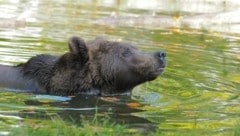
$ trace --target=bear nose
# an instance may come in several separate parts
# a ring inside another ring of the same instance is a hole
[[[161,57],[166,57],[166,53],[164,51],[160,51],[158,55],[158,57],[163,58]]]

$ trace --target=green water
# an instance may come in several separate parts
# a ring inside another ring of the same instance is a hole
[[[127,127],[113,127],[113,133],[117,130],[125,130],[137,135],[142,129],[146,134],[166,135],[239,135],[240,108],[240,39],[238,19],[238,9],[240,9],[240,3],[235,1],[225,1],[211,2],[203,0],[197,2],[179,1],[157,1],[151,0],[147,3],[141,0],[111,1],[67,1],[63,0],[58,2],[34,1],[21,1],[8,0],[0,2],[0,64],[13,65],[26,61],[34,55],[44,53],[60,55],[68,50],[66,40],[73,35],[78,35],[87,40],[91,40],[98,35],[106,35],[110,40],[130,42],[141,50],[148,51],[165,50],[167,54],[167,68],[163,75],[151,82],[143,84],[135,88],[131,98],[125,97],[104,98],[83,96],[78,96],[71,98],[9,92],[2,88],[0,94],[0,135],[5,135],[17,128],[26,127],[33,127],[33,131],[43,127],[50,130],[53,126],[55,117],[60,118],[65,123],[69,123],[77,128],[81,128],[83,123],[82,116],[84,116],[84,121],[90,121],[103,118],[110,118],[110,122],[122,123]],[[112,128],[104,124],[102,128]],[[60,121],[59,129],[63,127]],[[89,131],[93,129],[84,129]]]

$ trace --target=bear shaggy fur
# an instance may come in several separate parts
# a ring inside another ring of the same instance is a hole
[[[153,53],[143,53],[141,52],[131,45],[127,43],[110,41],[103,38],[98,37],[95,39],[86,43],[84,40],[79,37],[74,36],[69,39],[69,52],[61,56],[53,56],[44,54],[33,57],[25,63],[13,67],[0,65],[0,71],[3,76],[0,79],[0,85],[7,86],[9,88],[13,88],[25,90],[29,90],[30,92],[47,93],[57,95],[74,95],[83,93],[99,95],[108,95],[121,94],[129,92],[137,85],[147,81],[153,80],[163,72],[166,63],[165,58],[166,54],[162,51]]]

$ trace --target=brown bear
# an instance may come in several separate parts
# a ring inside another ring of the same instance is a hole
[[[166,53],[162,51],[151,53],[144,53],[127,43],[110,41],[103,38],[98,37],[95,39],[86,43],[84,40],[79,37],[74,36],[69,39],[69,52],[61,56],[53,56],[44,54],[33,57],[25,63],[15,66],[8,66],[0,65],[0,86],[28,91],[30,92],[43,93],[47,93],[57,95],[74,95],[84,93],[98,95],[116,95],[130,92],[135,86],[145,82],[153,80],[162,73],[166,64],[165,56],[166,58]]]

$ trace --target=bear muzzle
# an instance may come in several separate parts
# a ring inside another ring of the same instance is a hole
[[[149,72],[146,72],[148,80],[149,81],[153,80],[154,79],[164,72],[164,70],[166,66],[166,53],[164,51],[161,51],[154,53],[154,60],[151,67],[148,71]]]
[[[159,61],[159,68],[157,69],[161,70],[165,70],[164,69],[166,66],[166,52],[162,51],[156,53],[157,58]]]

